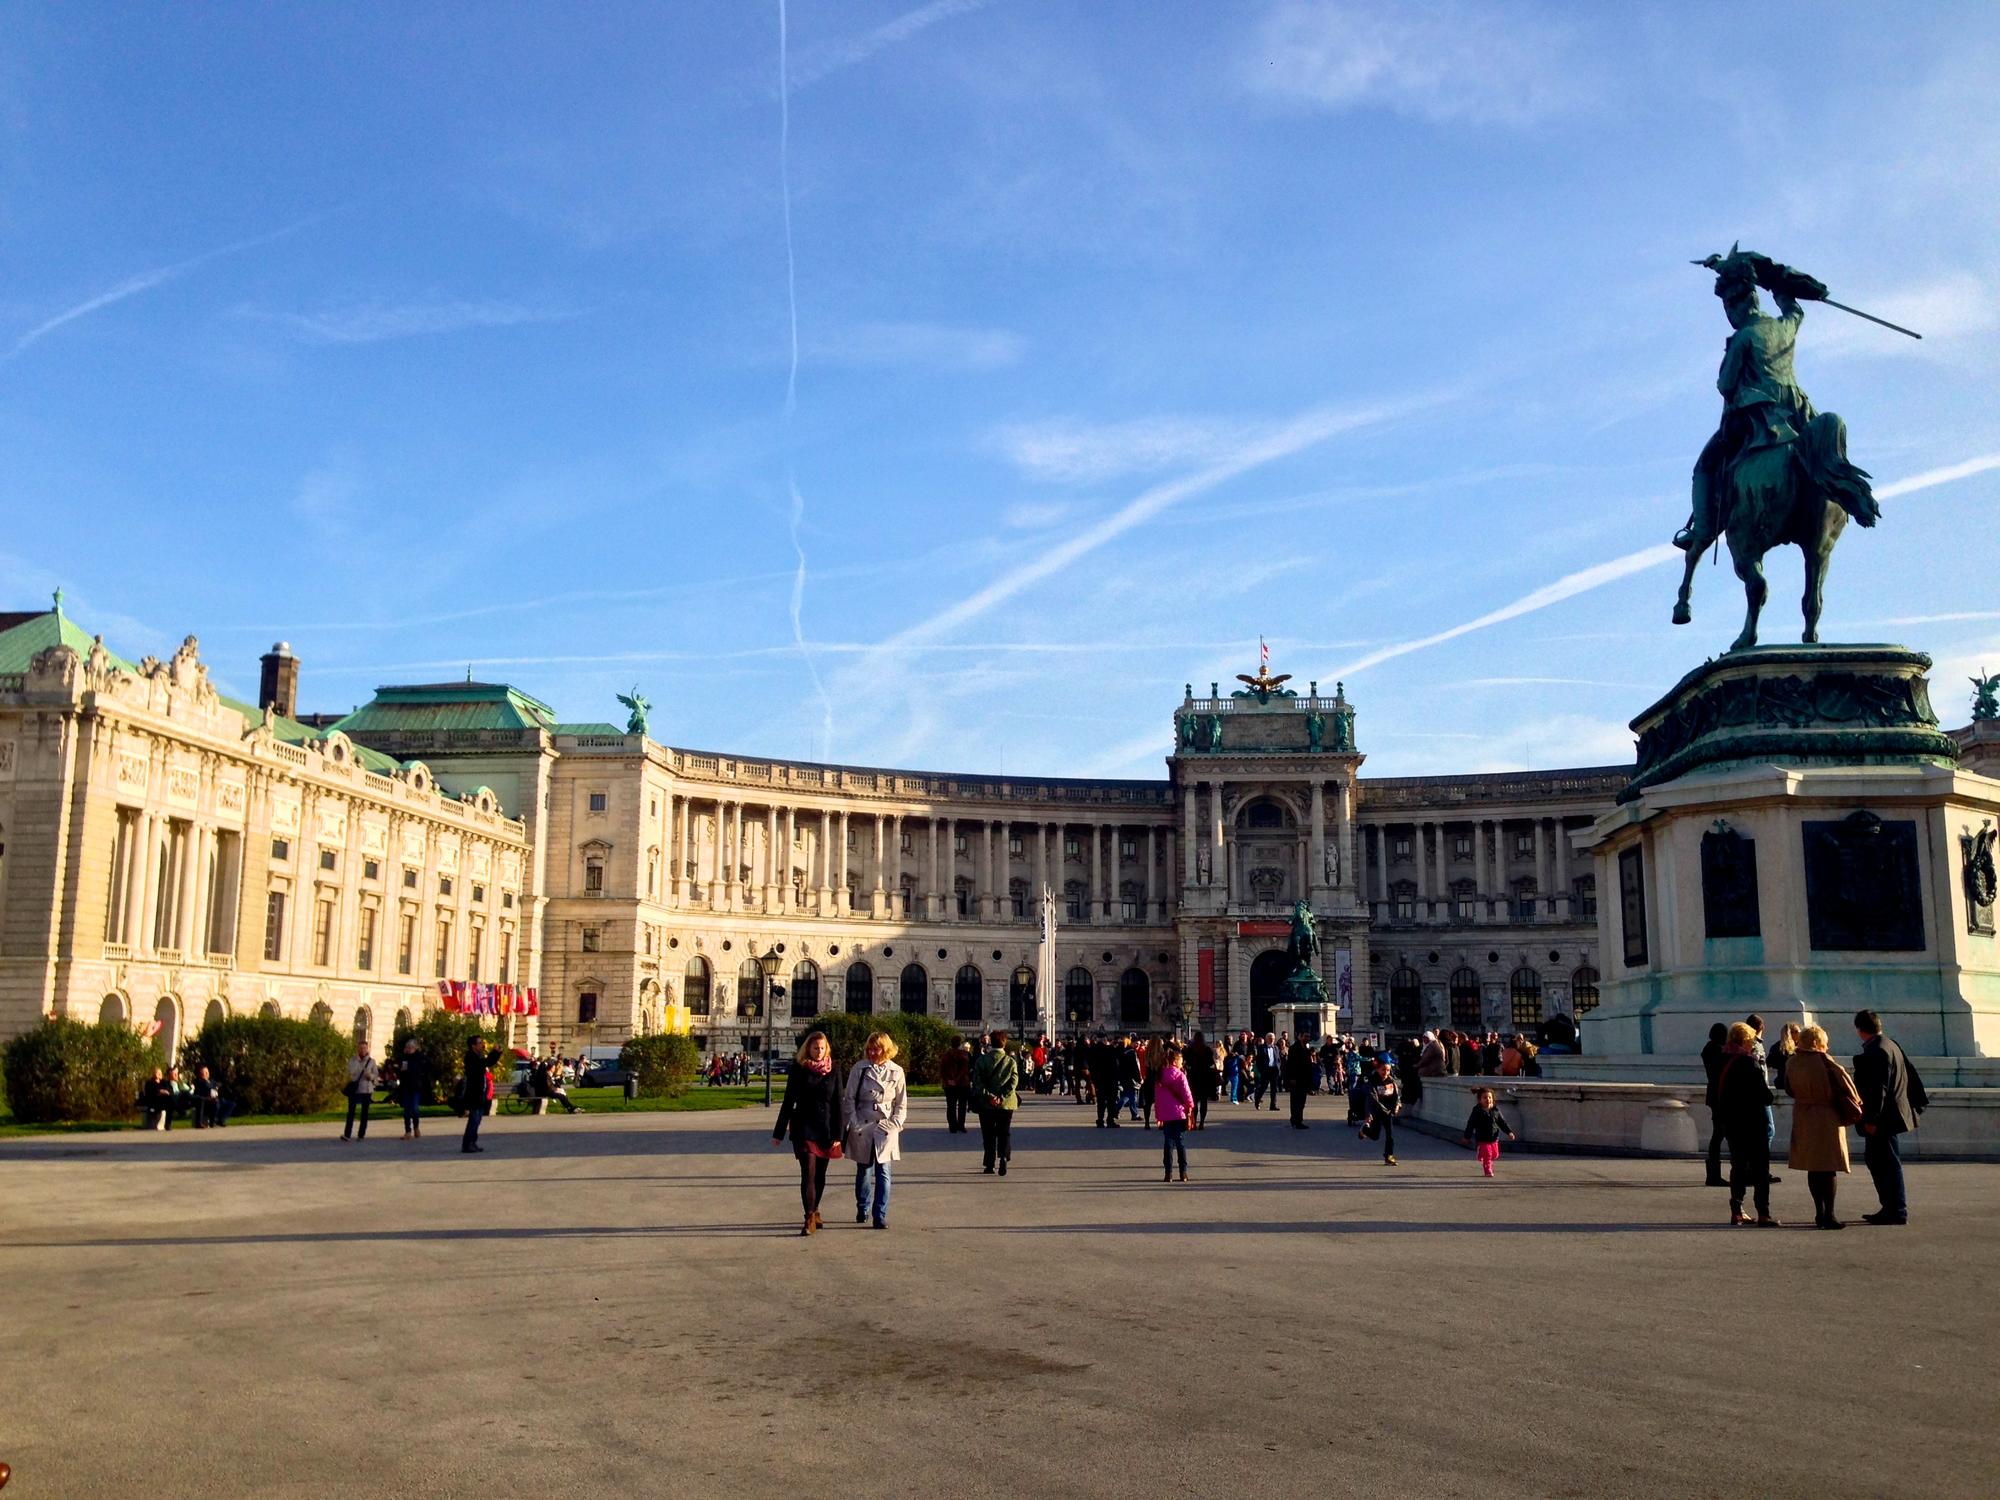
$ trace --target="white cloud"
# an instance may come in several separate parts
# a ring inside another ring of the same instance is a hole
[[[855,39],[802,49],[800,58],[789,66],[789,88],[794,93],[833,74],[863,62],[882,51],[907,41],[941,21],[984,8],[991,0],[932,0]]]
[[[1955,464],[1923,472],[1903,480],[1875,488],[1873,492],[1878,500],[1889,499],[1956,481],[1995,469],[2000,467],[2000,454],[1986,454]]]
[[[400,303],[360,303],[308,313],[272,313],[246,309],[248,313],[276,323],[312,342],[335,345],[359,345],[471,330],[558,321],[575,316],[574,312],[501,301],[445,299]]]
[[[1076,508],[1065,502],[1018,502],[1006,507],[1001,516],[1002,524],[1012,529],[1023,530],[1040,530],[1062,523]]]
[[[1880,294],[1842,293],[1838,299],[1923,335],[1917,341],[1836,309],[1828,309],[1817,319],[1812,335],[1814,353],[1837,357],[1859,354],[1916,357],[1941,355],[1957,340],[1991,333],[2000,326],[2000,292],[1971,272],[1961,272],[1926,283]]]
[[[1213,464],[1269,435],[1274,428],[1247,423],[1195,418],[1154,417],[1102,424],[1082,423],[1066,419],[1006,425],[992,435],[993,446],[1029,477],[1042,481],[1090,483],[1184,466]]]
[[[838,329],[810,343],[806,352],[812,359],[829,364],[863,366],[910,366],[949,372],[974,372],[1004,368],[1019,363],[1027,345],[1021,336],[1009,330],[915,322],[865,322]]]
[[[1336,111],[1376,107],[1437,123],[1525,125],[1578,109],[1590,101],[1592,75],[1577,54],[1568,28],[1521,5],[1471,6],[1440,0],[1283,0],[1267,13],[1239,73],[1247,88],[1290,104]]]

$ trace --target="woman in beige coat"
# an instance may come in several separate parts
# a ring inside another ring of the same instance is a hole
[[[894,1060],[898,1045],[883,1031],[868,1036],[862,1057],[847,1075],[844,1104],[846,1156],[856,1164],[856,1224],[872,1219],[874,1229],[886,1229],[891,1186],[890,1164],[900,1158],[899,1138],[907,1118],[908,1099],[905,1072]]]
[[[1836,1176],[1851,1170],[1843,1108],[1850,1119],[1860,1118],[1860,1099],[1850,1075],[1827,1054],[1828,1038],[1824,1029],[1815,1025],[1800,1029],[1796,1050],[1785,1067],[1784,1086],[1794,1102],[1788,1163],[1793,1169],[1805,1171],[1815,1210],[1815,1226],[1821,1229],[1839,1229],[1845,1226],[1835,1215]]]

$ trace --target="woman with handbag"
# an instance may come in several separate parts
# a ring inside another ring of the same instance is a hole
[[[842,1157],[842,1090],[834,1072],[830,1044],[825,1034],[814,1030],[805,1040],[788,1075],[783,1099],[773,1131],[772,1146],[779,1146],[789,1135],[800,1167],[800,1192],[804,1215],[801,1237],[813,1235],[822,1224],[819,1206],[824,1190],[829,1161]]]
[[[1794,1170],[1804,1170],[1815,1211],[1815,1228],[1840,1230],[1845,1224],[1835,1217],[1836,1176],[1851,1170],[1846,1129],[1860,1120],[1862,1111],[1858,1089],[1845,1069],[1827,1054],[1828,1038],[1824,1029],[1815,1025],[1798,1029],[1795,1051],[1790,1054],[1783,1069],[1784,1087],[1794,1102],[1788,1163]]]
[[[365,1041],[357,1041],[355,1055],[347,1064],[347,1081],[344,1091],[347,1102],[345,1126],[341,1140],[351,1141],[357,1138],[355,1127],[357,1112],[359,1116],[358,1138],[365,1140],[373,1098],[380,1077],[379,1068]]]
[[[855,1163],[856,1224],[872,1221],[874,1229],[885,1229],[891,1188],[890,1163],[900,1159],[899,1138],[907,1117],[907,1089],[904,1071],[894,1060],[899,1048],[886,1032],[876,1031],[866,1039],[863,1058],[849,1072],[842,1101],[846,1120],[844,1139],[846,1155]]]

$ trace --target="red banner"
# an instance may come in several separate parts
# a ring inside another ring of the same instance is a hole
[[[1238,935],[1245,937],[1289,937],[1291,930],[1290,922],[1285,920],[1247,920],[1239,923]]]
[[[1214,961],[1216,951],[1211,947],[1200,947],[1198,951],[1198,1014],[1211,1017],[1215,1010]]]

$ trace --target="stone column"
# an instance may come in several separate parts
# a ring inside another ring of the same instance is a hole
[[[814,912],[822,917],[832,912],[832,895],[830,884],[831,841],[833,834],[833,819],[830,811],[823,808],[818,810],[818,821],[812,865],[815,897]]]
[[[1182,884],[1185,889],[1194,887],[1197,880],[1196,860],[1197,855],[1196,825],[1199,784],[1191,780],[1185,780],[1182,785],[1183,838],[1181,851],[1183,858]]]
[[[1031,895],[1035,910],[1039,913],[1041,896],[1048,884],[1048,826],[1038,820],[1036,824],[1036,839],[1034,867],[1034,882]]]
[[[122,913],[122,939],[131,953],[138,953],[141,942],[141,913],[143,909],[148,828],[148,818],[142,810],[132,809],[127,812],[125,891]]]
[[[161,857],[159,845],[161,819],[151,811],[141,815],[140,860],[138,886],[138,901],[134,909],[135,937],[130,947],[134,954],[150,954],[153,950],[154,923],[153,913],[158,893],[158,874]],[[299,862],[295,849],[294,866]]]
[[[1558,817],[1552,820],[1556,872],[1553,913],[1556,920],[1567,921],[1573,917],[1569,865],[1570,844],[1562,818]]]
[[[1431,895],[1431,881],[1428,857],[1425,840],[1425,824],[1419,821],[1410,824],[1415,862],[1417,894],[1416,914],[1419,921],[1428,920],[1428,905]]]
[[[1472,841],[1474,895],[1473,908],[1473,922],[1485,923],[1488,880],[1486,857],[1486,824],[1484,819],[1475,819],[1470,826]]]
[[[1389,900],[1387,870],[1389,849],[1387,828],[1386,824],[1374,824],[1373,828],[1375,849],[1374,874],[1374,900],[1379,903]]]
[[[670,817],[669,846],[672,865],[670,887],[673,903],[677,908],[686,906],[689,895],[689,883],[686,877],[685,865],[689,843],[687,826],[689,801],[685,795],[670,794]]]
[[[1344,777],[1336,785],[1335,817],[1336,821],[1336,845],[1339,863],[1336,886],[1338,890],[1358,895],[1358,875],[1360,855],[1358,832],[1353,817],[1352,787]]]
[[[1550,890],[1546,854],[1545,818],[1537,817],[1532,822],[1536,900],[1533,919],[1537,921],[1545,920],[1551,913],[1549,901]]]
[[[1158,922],[1164,919],[1159,903],[1157,872],[1156,864],[1158,852],[1156,828],[1149,824],[1146,830],[1145,861],[1146,867],[1145,894],[1145,913],[1148,920]]]
[[[793,862],[797,845],[796,810],[788,805],[784,811],[783,838],[780,854],[781,863],[779,877],[781,909],[788,913],[793,912],[796,904],[793,877]]]
[[[768,915],[778,910],[778,814],[775,805],[767,805],[764,827],[765,856],[763,863],[763,883],[761,897],[761,910]]]
[[[1089,842],[1088,864],[1089,868],[1089,902],[1087,920],[1093,924],[1101,923],[1103,919],[1101,848],[1101,825],[1090,823],[1084,826]]]
[[[1208,782],[1210,802],[1211,882],[1223,904],[1227,903],[1230,884],[1227,847],[1225,836],[1222,785],[1220,781]]]
[[[1306,888],[1312,892],[1315,906],[1322,904],[1327,890],[1325,850],[1325,812],[1322,782],[1316,776],[1310,787],[1310,826],[1308,882]]]
[[[889,816],[878,812],[874,817],[874,884],[870,915],[878,919],[886,917],[889,898],[886,871],[888,852]]]
[[[947,816],[941,823],[942,868],[939,896],[940,915],[944,921],[956,921],[959,917],[957,906],[957,819]]]
[[[921,905],[922,913],[934,921],[941,918],[939,890],[941,862],[940,855],[941,831],[939,818],[934,815],[929,819],[929,880]]]

